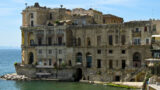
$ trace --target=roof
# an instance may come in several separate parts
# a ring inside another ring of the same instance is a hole
[[[105,14],[102,16],[109,17],[115,17],[122,18],[115,15],[109,14]]]

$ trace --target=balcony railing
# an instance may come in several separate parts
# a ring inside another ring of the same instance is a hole
[[[61,44],[49,44],[51,45],[47,44],[39,44],[41,45],[37,44],[30,44],[29,46],[33,47],[38,46],[65,46],[67,44],[63,43]],[[25,47],[23,44],[22,47]]]

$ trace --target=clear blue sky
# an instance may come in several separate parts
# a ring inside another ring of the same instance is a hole
[[[75,8],[83,8],[87,9],[91,7],[91,8],[102,11],[102,12],[106,14],[108,13],[116,15],[124,18],[125,21],[138,20],[147,20],[151,18],[160,19],[160,0],[1,0],[0,5],[0,46],[7,46],[16,47],[20,47],[21,43],[21,35],[20,28],[22,21],[21,11],[25,8],[25,3],[28,3],[28,5],[32,5],[36,2],[39,2],[40,5],[49,7],[53,8],[58,7],[62,4],[65,5],[63,6],[70,9]]]

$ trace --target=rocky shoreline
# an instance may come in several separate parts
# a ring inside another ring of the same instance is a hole
[[[0,75],[0,79],[9,80],[31,80],[31,78],[29,78],[24,75],[18,75],[15,73],[11,73],[13,74],[8,74],[1,76]]]

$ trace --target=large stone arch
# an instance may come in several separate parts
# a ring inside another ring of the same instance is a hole
[[[133,62],[133,67],[141,67],[141,62],[142,58],[140,53],[139,52],[135,52],[134,54],[133,52],[133,58],[132,56]]]

